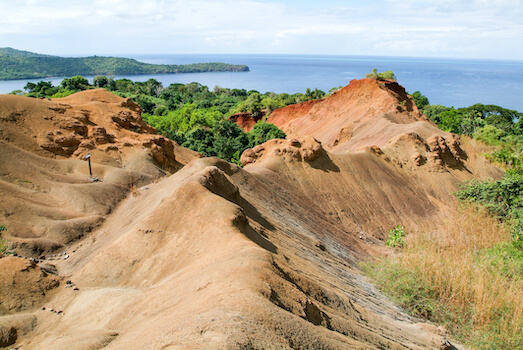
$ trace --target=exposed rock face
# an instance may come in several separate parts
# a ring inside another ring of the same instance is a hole
[[[327,151],[340,154],[357,151],[372,151],[368,147],[374,147],[386,155],[387,159],[403,167],[410,169],[424,169],[434,172],[444,172],[450,169],[464,169],[467,156],[461,147],[459,136],[441,131],[425,116],[420,113],[411,97],[407,95],[403,87],[393,81],[379,81],[371,79],[357,80],[325,99],[287,107],[273,111],[268,120],[286,132],[289,137],[296,135],[309,135],[319,140]]]
[[[242,128],[245,132],[249,132],[253,127],[256,123],[264,117],[266,113],[267,112],[263,111],[257,116],[255,116],[248,112],[244,113],[238,113],[234,114],[229,117],[229,120],[235,123]]]
[[[300,140],[296,139],[286,139],[288,140],[274,139],[263,144],[247,150],[241,155],[241,162],[244,166],[248,164],[253,163],[267,154],[281,156],[283,160],[296,161],[303,161],[308,162],[317,158],[323,150],[320,143],[312,137],[305,137]]]
[[[16,257],[5,257],[0,259],[0,274],[2,278],[0,281],[0,316],[8,315],[27,310],[31,310],[40,305],[41,305],[49,291],[59,286],[61,280],[56,276],[50,275],[44,271],[33,262],[29,260]]]
[[[350,85],[334,93],[329,97],[323,100],[311,101],[278,109],[269,116],[268,121],[274,124],[287,133],[288,137],[310,135],[319,140],[328,152],[344,152],[357,149],[363,146],[367,146],[370,138],[374,144],[380,147],[384,146],[391,138],[410,129],[419,122],[427,122],[434,130],[438,130],[426,117],[419,112],[412,99],[408,96],[403,88],[395,82],[386,81],[382,82],[370,79],[353,80]]]

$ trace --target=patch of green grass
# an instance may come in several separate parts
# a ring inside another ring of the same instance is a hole
[[[495,273],[499,274],[512,281],[523,280],[523,249],[513,242],[503,242],[481,252],[478,259],[485,261],[492,270]]]
[[[5,239],[0,239],[0,257],[6,256],[11,254],[10,248],[7,240]],[[3,224],[1,225],[0,226],[0,235],[1,237],[1,232],[8,230],[7,229],[5,225]]]
[[[397,304],[403,308],[409,315],[427,320],[444,326],[452,336],[461,341],[468,340],[463,335],[471,332],[473,327],[473,323],[470,316],[474,311],[471,307],[461,308],[446,304],[445,301],[435,288],[431,284],[426,282],[421,273],[416,267],[405,267],[398,261],[391,258],[387,258],[371,263],[367,262],[361,265],[362,270],[373,279],[377,286]]]
[[[3,239],[0,239],[0,257],[4,256],[9,255],[10,251],[9,246],[7,240]]]

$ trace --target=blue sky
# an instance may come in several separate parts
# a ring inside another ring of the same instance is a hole
[[[0,0],[0,47],[10,47],[42,53],[64,55],[103,55],[193,53],[311,54],[369,55],[392,56],[510,59],[523,60],[523,0],[369,0],[365,1],[317,0],[191,0]]]

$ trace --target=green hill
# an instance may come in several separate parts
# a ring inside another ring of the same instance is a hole
[[[63,57],[40,54],[8,48],[0,48],[0,80],[5,80],[39,78],[62,76],[91,75],[129,75],[175,73],[218,72],[233,72],[250,71],[247,65],[235,65],[217,62],[211,63],[197,63],[185,65],[160,65],[143,63],[131,58],[93,56],[89,57]]]

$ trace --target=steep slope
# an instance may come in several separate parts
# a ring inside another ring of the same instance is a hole
[[[177,349],[194,348],[233,349],[320,349],[375,348],[418,349],[434,346],[435,330],[427,326],[415,325],[367,284],[351,266],[335,255],[320,242],[321,233],[342,233],[342,229],[329,219],[308,199],[295,194],[283,195],[274,183],[264,183],[237,167],[215,158],[208,158],[192,162],[180,171],[123,202],[97,233],[95,241],[83,244],[68,260],[56,262],[57,269],[79,289],[61,288],[45,304],[45,309],[32,313],[39,320],[30,337],[21,342],[26,349],[104,348],[111,349]],[[352,253],[361,254],[356,241]],[[59,315],[48,310],[58,310]]]
[[[473,178],[501,177],[502,172],[477,155],[456,135],[441,131],[418,110],[413,100],[397,82],[364,79],[356,81],[323,100],[311,101],[275,110],[268,119],[287,133],[288,141],[274,140],[243,153],[242,162],[250,173],[265,174],[269,168],[273,174],[286,180],[296,189],[303,192],[323,209],[325,213],[336,218],[362,238],[382,240],[389,229],[401,223],[410,227],[420,227],[437,219],[441,209],[456,200],[452,194],[456,191],[460,182]]]
[[[292,137],[286,140],[272,140],[242,154],[243,169],[216,158],[202,158],[154,134],[141,121],[137,105],[100,90],[77,94],[58,101],[30,100],[3,96],[0,154],[9,164],[2,176],[0,184],[11,192],[1,191],[10,207],[0,224],[6,223],[10,240],[19,243],[17,250],[33,241],[33,252],[56,250],[61,254],[34,262],[14,257],[0,259],[2,278],[0,312],[0,346],[21,346],[25,349],[400,349],[438,349],[446,340],[436,328],[404,315],[359,274],[356,263],[363,258],[381,253],[386,231],[399,223],[412,227],[437,223],[459,181],[473,177],[498,176],[502,173],[461,144],[456,136],[441,132],[412,106],[399,100],[400,92],[366,80],[354,83],[328,99],[285,108],[270,116]],[[103,181],[93,182],[87,176],[87,164],[81,159],[88,151],[93,158],[95,175]],[[348,124],[355,127],[351,136],[330,144]],[[16,295],[34,285],[26,304]],[[59,230],[67,223],[81,221],[90,225]],[[60,226],[45,229],[49,221],[58,222]],[[381,133],[371,137],[371,130],[377,126]]]
[[[411,97],[407,95],[403,87],[394,81],[379,81],[372,79],[354,80],[347,86],[326,99],[305,102],[301,104],[288,106],[274,111],[267,120],[285,131],[289,137],[304,136],[309,135],[315,137],[328,152],[342,153],[356,150],[360,147],[374,145],[381,147],[385,146],[392,138],[402,134],[413,132],[420,134],[425,140],[429,134],[441,133],[433,123],[420,113]]]

